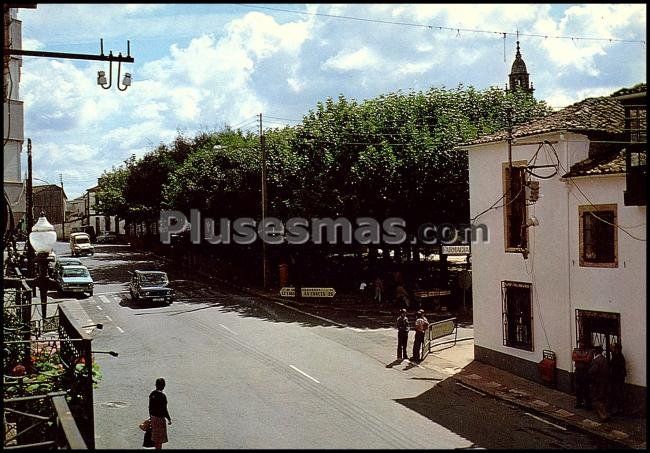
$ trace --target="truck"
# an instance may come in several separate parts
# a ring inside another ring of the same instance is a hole
[[[94,248],[91,242],[90,237],[88,233],[70,233],[70,248],[72,256],[90,255],[94,255]]]

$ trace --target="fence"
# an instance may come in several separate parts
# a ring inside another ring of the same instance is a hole
[[[84,445],[80,448],[94,448],[94,424],[91,338],[69,315],[63,305],[59,305],[56,315],[43,319],[32,319],[32,312],[38,304],[31,303],[32,291],[23,281],[3,290],[3,344],[5,351],[3,358],[3,389],[4,415],[11,420],[17,431],[12,435],[5,434],[5,446],[15,449],[25,447],[24,439],[39,439],[27,446],[33,447],[70,447]],[[9,385],[15,387],[18,395],[29,394],[29,386],[22,383],[30,380],[30,375],[12,376],[12,369],[18,364],[23,364],[23,373],[32,371],[35,358],[45,355],[50,360],[54,355],[63,367],[62,380],[54,388],[62,388],[63,392],[4,399]],[[55,334],[44,339],[38,338],[46,332]]]
[[[5,426],[5,433],[3,445],[4,450],[12,450],[38,448],[79,449],[88,449],[82,437],[72,416],[65,398],[66,391],[49,393],[45,395],[40,395],[7,399],[3,399]],[[29,432],[29,439],[40,441],[36,442],[21,442]]]
[[[455,344],[457,340],[457,334],[458,330],[455,317],[432,323],[430,323],[425,335],[421,357],[423,359],[430,353],[433,346],[435,346],[433,340],[447,336],[453,333],[454,337],[453,343]]]

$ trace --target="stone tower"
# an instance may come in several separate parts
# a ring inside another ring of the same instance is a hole
[[[529,80],[529,75],[525,63],[521,56],[519,42],[517,40],[516,54],[515,59],[512,65],[511,72],[509,76],[509,83],[508,90],[513,91],[520,88],[530,94],[535,90]]]

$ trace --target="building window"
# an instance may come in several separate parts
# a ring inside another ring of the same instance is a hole
[[[533,351],[532,311],[531,284],[523,282],[502,281],[502,298],[503,308],[502,312],[503,320],[503,343],[505,346],[523,349],[529,351]]]
[[[626,127],[630,134],[630,142],[646,142],[646,129],[647,125],[646,118],[646,106],[630,106],[626,108]]]
[[[525,170],[527,163],[526,161],[512,162],[512,167],[507,163],[503,163],[504,217],[505,252],[521,252],[527,249],[527,229],[525,226],[527,216],[525,182]]]
[[[617,217],[616,204],[608,204],[606,205],[597,205],[579,206],[579,240],[580,266],[587,267],[618,267],[617,254],[617,226],[616,228]]]
[[[602,346],[606,357],[610,358],[611,345],[621,341],[620,314],[616,313],[575,309],[576,331],[576,345],[581,339],[585,340],[589,347]]]

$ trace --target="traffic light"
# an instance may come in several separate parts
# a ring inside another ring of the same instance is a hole
[[[532,203],[536,202],[539,198],[539,181],[532,180],[528,180],[526,184],[526,199]]]

